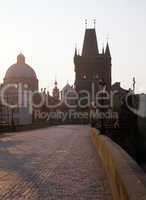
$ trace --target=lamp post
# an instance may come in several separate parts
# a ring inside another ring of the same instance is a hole
[[[105,132],[104,119],[103,112],[104,108],[102,107],[104,104],[104,98],[103,100],[104,94],[104,90],[106,89],[106,85],[103,79],[99,80],[99,86],[101,89],[101,108],[100,108],[102,116],[101,114],[101,131],[100,129],[101,133],[101,134],[105,134]]]

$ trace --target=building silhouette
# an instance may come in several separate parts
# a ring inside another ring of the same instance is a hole
[[[55,79],[54,87],[52,93],[53,96],[55,100],[59,100],[60,96],[60,91],[59,90],[57,81]]]
[[[10,105],[6,107],[9,111],[9,119],[5,117],[3,121],[10,121],[7,123],[11,124],[20,125],[32,124],[32,113],[33,108],[32,103],[30,100],[31,95],[25,95],[25,98],[24,95],[24,91],[27,92],[25,91],[33,92],[38,91],[38,81],[37,76],[33,68],[26,64],[25,60],[25,56],[21,53],[17,56],[17,59],[16,63],[10,66],[7,71],[5,75],[3,84],[1,88],[8,88],[5,90],[4,97],[5,101]],[[6,110],[4,113],[3,111],[3,116],[7,115],[6,114]],[[12,105],[16,105],[15,108],[12,108]]]
[[[84,90],[88,91],[91,96],[92,90],[92,86],[94,82],[95,91],[96,93],[99,89],[99,84],[101,80],[105,83],[107,92],[108,91],[110,91],[111,87],[111,65],[112,67],[111,61],[111,57],[110,50],[108,42],[107,42],[105,50],[103,48],[101,53],[99,52],[98,45],[95,28],[90,29],[86,28],[85,33],[83,46],[82,50],[82,54],[80,56],[77,52],[77,49],[75,49],[74,59],[75,69],[75,88],[78,93],[82,90]]]

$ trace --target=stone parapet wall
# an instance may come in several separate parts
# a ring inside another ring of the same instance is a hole
[[[92,140],[101,159],[107,175],[108,177],[113,197],[113,200],[145,200],[146,198],[146,176],[145,174],[137,164],[120,146],[115,143],[109,138],[103,135],[100,135],[96,129],[92,128],[92,132],[91,134]]]

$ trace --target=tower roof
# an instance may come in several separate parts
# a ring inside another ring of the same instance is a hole
[[[91,57],[97,56],[98,52],[99,54],[98,47],[96,33],[95,28],[93,29],[86,29],[85,34],[84,41],[83,45],[82,56],[86,56]]]

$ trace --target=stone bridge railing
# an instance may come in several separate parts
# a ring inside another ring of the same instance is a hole
[[[145,200],[146,198],[146,176],[145,174],[137,164],[120,146],[115,143],[109,138],[103,135],[99,135],[96,129],[92,128],[92,140],[101,159],[107,175],[108,176],[109,182],[114,200]]]

